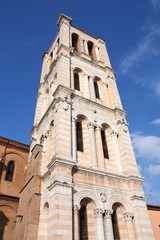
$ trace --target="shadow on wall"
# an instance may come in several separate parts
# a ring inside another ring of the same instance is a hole
[[[6,216],[1,210],[0,213],[0,240],[7,240],[7,229],[9,220]]]

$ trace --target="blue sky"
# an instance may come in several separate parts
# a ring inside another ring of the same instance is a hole
[[[112,65],[114,70],[124,109],[127,113],[127,119],[137,160],[141,174],[144,178],[144,188],[148,203],[160,204],[160,112],[159,108],[160,102],[160,0],[125,0],[121,1],[117,0],[112,1],[104,0],[95,1],[87,0],[53,0],[48,1],[40,0],[29,1],[17,0],[13,1],[5,0],[7,1],[0,0],[0,91],[1,89],[0,100],[1,105],[0,112],[0,135],[18,141],[29,144],[30,138],[30,133],[33,123],[35,107],[41,69],[41,59],[43,54],[49,47],[58,29],[56,25],[57,20],[60,14],[63,13],[73,18],[73,25],[74,25],[95,36],[105,39]]]

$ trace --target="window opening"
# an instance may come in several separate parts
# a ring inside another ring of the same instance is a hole
[[[97,81],[94,81],[94,83],[95,95],[97,99],[100,99],[100,97],[98,85]]]
[[[88,240],[88,234],[87,219],[87,213],[86,206],[81,206],[80,211],[80,240]]]
[[[118,221],[117,217],[116,210],[114,210],[112,216],[112,225],[113,229],[114,239],[119,240],[120,240],[120,238],[118,226]]]
[[[74,73],[74,86],[75,90],[81,91],[80,90],[79,76],[78,73]]]
[[[102,144],[103,150],[104,158],[109,159],[108,149],[106,140],[105,131],[103,130],[101,130],[101,134]]]
[[[78,35],[74,33],[72,35],[72,46],[77,52],[78,50]]]
[[[13,180],[14,170],[15,166],[14,161],[10,161],[8,164],[6,174],[5,180],[8,181],[12,181]]]
[[[80,122],[76,122],[76,129],[77,143],[77,151],[79,151],[83,152],[83,137],[82,128],[82,124]]]

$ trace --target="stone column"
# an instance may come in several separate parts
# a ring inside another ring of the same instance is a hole
[[[128,239],[130,240],[134,240],[135,239],[135,235],[133,225],[133,221],[132,221],[134,217],[134,215],[130,212],[126,212],[125,214],[124,212],[124,217],[127,225],[128,235]]]
[[[95,50],[97,61],[100,61],[100,58],[98,46],[94,45],[95,49]]]
[[[89,54],[87,42],[88,41],[84,40],[84,49],[86,54],[88,55]]]
[[[110,106],[109,103],[109,98],[108,91],[107,87],[108,87],[107,83],[103,82],[102,83],[103,91],[104,101],[104,105],[108,107]]]
[[[77,118],[76,117],[72,117],[72,157],[74,162],[78,161],[77,160],[77,146],[76,131],[76,120]]]
[[[105,162],[104,157],[102,144],[101,131],[101,127],[99,126],[97,126],[95,130],[96,142],[97,151],[98,167],[102,169],[105,169]]]
[[[97,158],[96,145],[94,131],[94,124],[90,122],[91,123],[88,123],[89,134],[90,138],[90,155],[91,159],[92,167],[97,167]]]
[[[80,233],[79,230],[80,232],[79,227],[79,213],[80,207],[76,205],[74,207],[74,240],[79,240],[80,238]]]
[[[85,97],[89,99],[90,97],[90,93],[89,82],[88,75],[86,74],[84,74],[84,78],[85,92]]]
[[[104,212],[105,216],[104,217],[104,226],[105,230],[104,228],[105,236],[105,240],[114,240],[113,230],[112,221],[111,215],[113,214],[113,210],[107,210],[107,208]]]
[[[71,89],[74,89],[74,69],[75,68],[71,67],[71,74],[70,85]]]
[[[84,53],[84,43],[82,38],[80,38],[80,44],[81,52]]]
[[[111,134],[113,143],[113,147],[115,155],[115,157],[117,165],[117,172],[120,174],[122,174],[122,167],[120,155],[119,150],[117,138],[117,133],[114,131],[112,131]]]
[[[94,84],[93,77],[90,76],[89,78],[90,92],[90,98],[93,102],[94,101],[96,100],[95,91]]]
[[[96,239],[99,240],[105,240],[104,235],[103,219],[103,210],[98,208],[96,209],[94,209],[94,214],[96,219],[96,223],[97,237]]]

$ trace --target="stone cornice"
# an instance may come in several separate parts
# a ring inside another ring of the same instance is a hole
[[[2,137],[0,137],[0,145],[3,145],[9,148],[14,148],[20,150],[20,151],[29,152],[29,145],[24,144],[13,140]]]
[[[0,200],[8,201],[15,202],[19,202],[19,197],[8,196],[6,195],[0,194]]]

